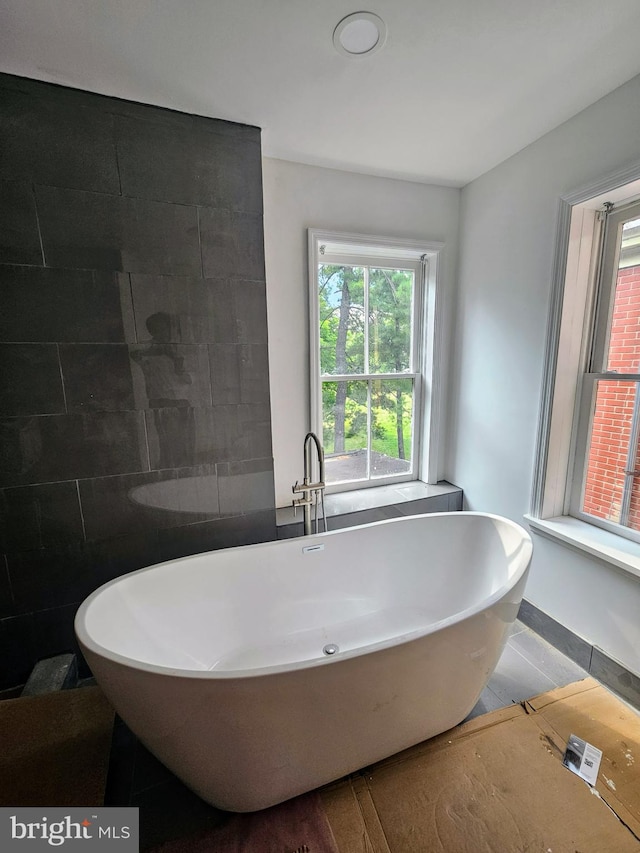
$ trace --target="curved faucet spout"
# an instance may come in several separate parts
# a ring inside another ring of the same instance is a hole
[[[304,455],[304,474],[302,484],[296,482],[292,489],[294,493],[300,492],[303,496],[293,500],[294,511],[298,506],[303,506],[304,524],[304,534],[308,535],[312,533],[311,520],[311,507],[315,506],[315,532],[318,532],[318,507],[320,503],[325,532],[327,530],[326,517],[324,510],[324,501],[323,497],[325,485],[324,451],[316,433],[310,432],[305,436],[303,449]],[[314,482],[313,476],[312,445],[315,445],[318,467],[318,479]]]
[[[311,444],[311,442],[315,443],[317,455],[319,474],[318,480],[321,487],[324,487],[325,480],[324,475],[324,454],[323,449],[317,436],[314,432],[310,432],[305,436],[304,445],[304,480],[306,484],[312,480]]]

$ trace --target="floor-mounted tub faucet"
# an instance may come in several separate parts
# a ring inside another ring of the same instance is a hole
[[[303,506],[304,524],[304,534],[309,536],[312,532],[311,511],[312,505],[315,510],[315,533],[319,532],[318,506],[320,505],[324,529],[326,532],[327,526],[324,505],[325,474],[324,469],[324,453],[320,441],[315,433],[309,431],[304,440],[304,476],[301,485],[297,480],[292,489],[293,493],[301,493],[301,497],[293,500],[292,504],[295,512],[298,506]],[[312,448],[312,443],[315,445],[318,465],[318,480],[313,483]]]

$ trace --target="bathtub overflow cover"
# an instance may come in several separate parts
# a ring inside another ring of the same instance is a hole
[[[324,646],[323,651],[324,654],[330,656],[336,654],[339,650],[339,646],[335,644],[331,643]]]

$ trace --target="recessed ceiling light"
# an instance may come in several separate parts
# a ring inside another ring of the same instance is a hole
[[[358,12],[349,15],[340,21],[334,30],[333,41],[335,48],[344,55],[351,56],[357,56],[368,55],[378,50],[383,46],[386,39],[387,32],[385,23],[379,16],[368,12]]]

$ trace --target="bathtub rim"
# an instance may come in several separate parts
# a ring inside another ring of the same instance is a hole
[[[308,540],[311,545],[317,540],[353,531],[411,520],[423,520],[446,516],[469,516],[485,518],[509,526],[521,535],[525,551],[518,559],[518,566],[512,576],[493,593],[472,606],[430,624],[426,628],[422,628],[342,652],[335,656],[236,670],[194,669],[172,667],[131,658],[106,647],[94,640],[86,626],[87,616],[91,607],[103,592],[130,577],[151,571],[159,567],[182,563],[193,558],[240,549],[252,550],[257,548],[274,547],[287,540],[276,540],[202,552],[154,564],[121,575],[101,585],[81,602],[74,619],[74,630],[80,646],[100,658],[146,673],[198,680],[233,680],[259,677],[330,665],[414,641],[461,622],[493,607],[518,584],[529,569],[533,548],[532,536],[524,527],[508,518],[497,514],[477,511],[443,511],[445,512],[396,517],[312,535],[308,537],[296,537],[296,542]]]

